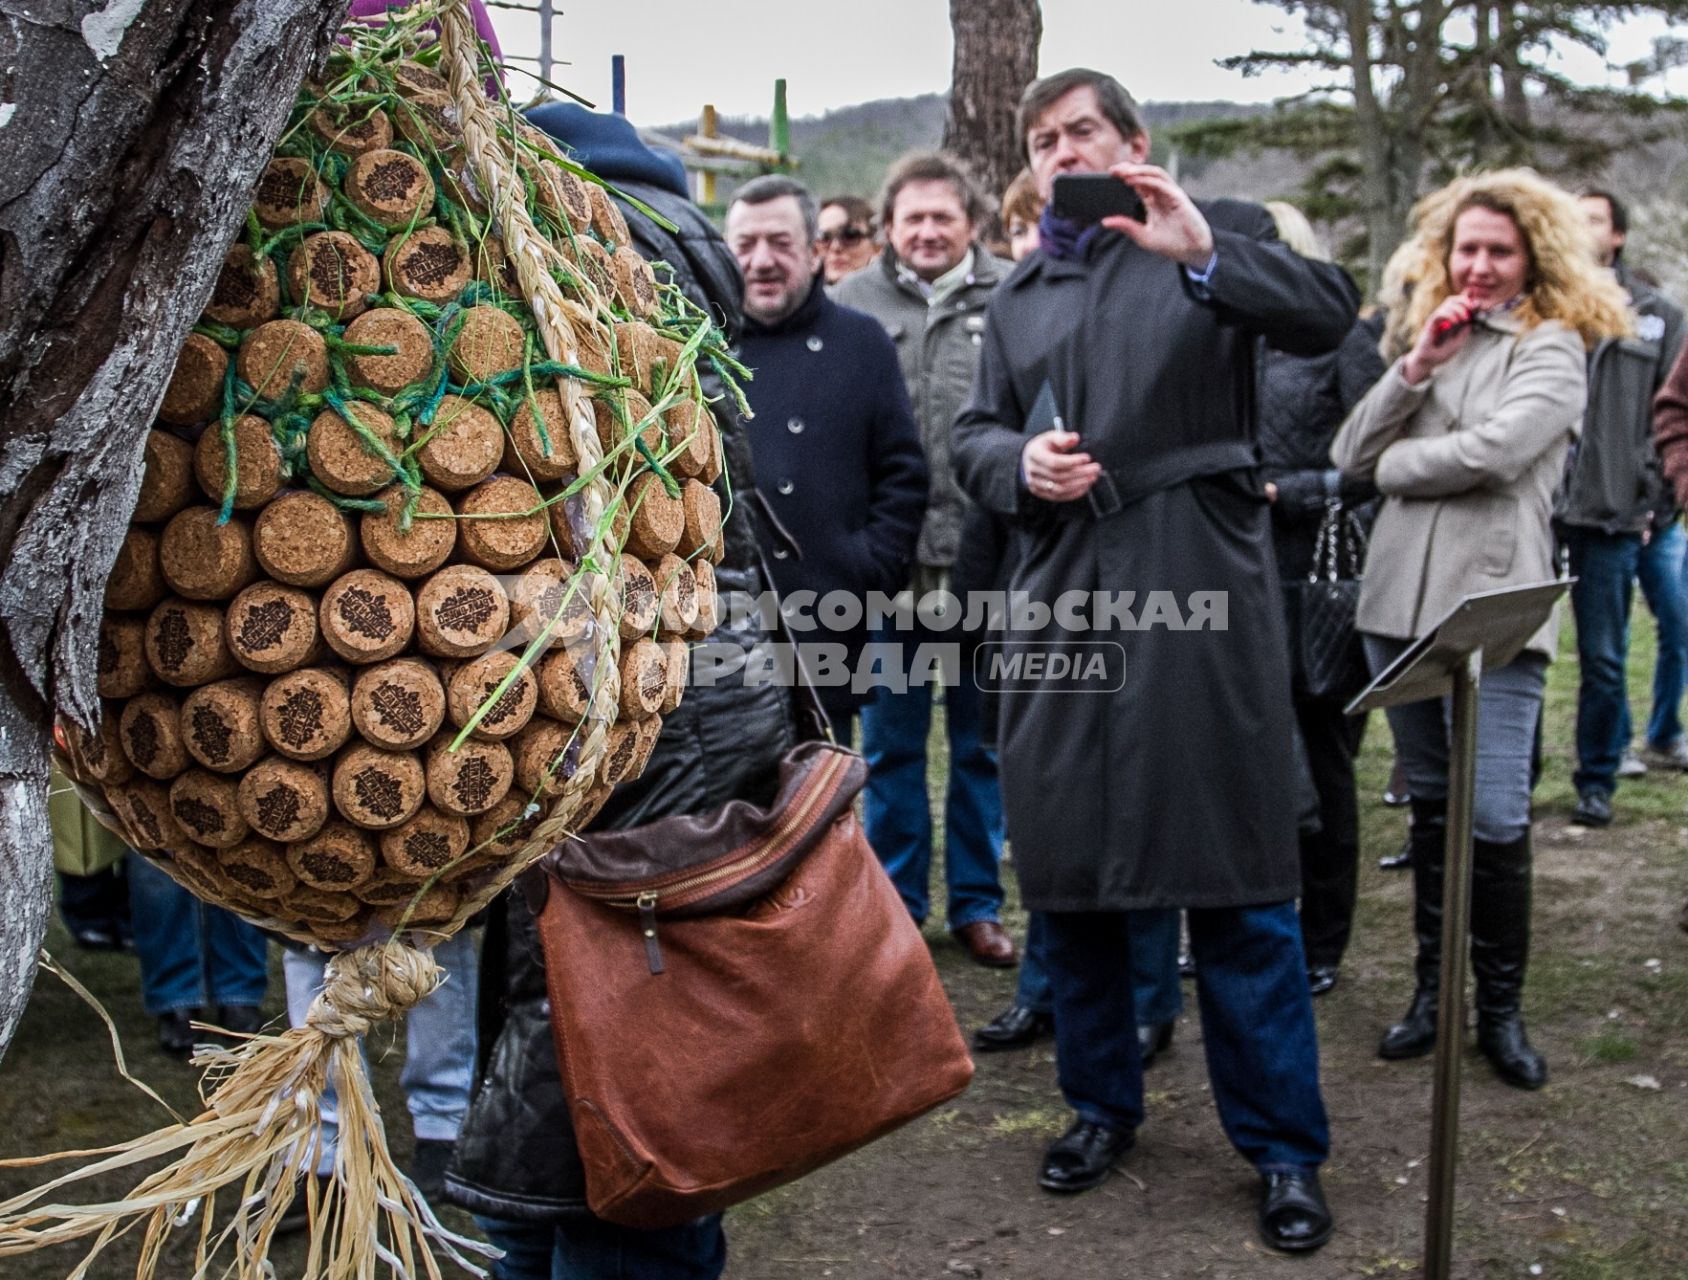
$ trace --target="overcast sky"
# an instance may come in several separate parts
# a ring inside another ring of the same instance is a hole
[[[787,78],[789,109],[797,117],[870,100],[947,90],[952,56],[947,0],[825,0],[818,4],[770,0],[558,0],[553,57],[570,62],[554,78],[606,109],[610,106],[610,59],[615,52],[627,55],[628,115],[643,126],[692,120],[706,101],[727,115],[767,115],[774,78]],[[1277,6],[1224,0],[1043,0],[1042,70],[1087,64],[1117,75],[1137,97],[1147,100],[1269,100],[1305,87],[1307,79],[1276,73],[1250,80],[1214,65],[1214,59],[1258,47],[1294,47],[1301,25]],[[537,53],[537,21],[499,8],[493,16],[508,53]],[[1664,24],[1635,22],[1615,32],[1611,58],[1619,64],[1645,55]],[[1608,78],[1597,57],[1573,50],[1560,64],[1564,72],[1585,83]],[[1688,94],[1688,75],[1676,72],[1671,89]],[[516,75],[511,88],[522,97],[533,85]]]

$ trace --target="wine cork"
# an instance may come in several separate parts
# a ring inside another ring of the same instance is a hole
[[[443,227],[433,226],[402,235],[390,243],[384,256],[384,274],[391,289],[400,295],[442,305],[454,300],[472,279],[472,263],[468,250]]]
[[[724,474],[726,465],[723,445],[717,425],[712,414],[706,412],[703,417],[705,434],[709,447],[709,456],[706,465],[697,478],[707,485],[714,486]]]
[[[391,121],[379,107],[362,103],[348,106],[326,103],[312,112],[308,119],[308,127],[333,150],[349,156],[359,156],[388,146],[393,136]]]
[[[613,294],[614,283],[609,251],[601,244],[588,236],[579,236],[572,243],[576,256],[577,266],[581,274],[588,279],[599,294],[607,296]]]
[[[260,507],[269,502],[280,489],[283,479],[283,462],[268,422],[257,415],[245,414],[235,420],[232,427],[235,443],[235,489],[233,506],[237,511]],[[220,423],[212,423],[202,434],[194,452],[194,471],[201,490],[209,500],[220,505],[223,500],[228,470],[227,444]]]
[[[392,122],[399,134],[412,143],[426,156],[436,152],[449,153],[461,143],[461,133],[454,101],[449,93],[419,92],[407,96],[392,107]]]
[[[107,787],[106,800],[125,830],[133,847],[140,851],[155,852],[185,848],[190,841],[170,811],[168,791],[160,782],[145,778],[135,778],[125,784]]]
[[[193,500],[193,446],[168,433],[153,428],[148,434],[144,451],[143,476],[135,510],[132,519],[143,524],[166,520]]]
[[[608,341],[594,314],[579,304],[565,300],[561,309],[576,345],[576,363],[582,368],[601,375],[611,375],[613,371]],[[585,245],[591,241],[581,241]]]
[[[565,409],[558,393],[550,387],[540,387],[531,398],[524,398],[512,418],[503,447],[502,469],[511,475],[525,476],[537,482],[553,482],[572,475],[577,461]],[[541,438],[538,426],[543,421],[549,445]]]
[[[445,872],[467,851],[470,834],[469,824],[463,817],[446,814],[430,806],[424,806],[414,817],[400,826],[382,833],[378,840],[382,861],[391,869],[405,876],[423,879]]]
[[[359,827],[376,830],[397,826],[414,816],[426,799],[426,780],[421,760],[415,753],[386,751],[365,743],[355,743],[338,756],[333,773],[333,796],[335,805],[341,815]]]
[[[637,753],[638,739],[634,725],[629,722],[618,722],[609,729],[604,753],[599,767],[598,778],[600,782],[610,785],[618,785],[629,778]]]
[[[174,780],[169,789],[169,801],[172,814],[190,838],[200,844],[219,849],[231,848],[247,838],[251,832],[239,810],[236,780],[193,768]]]
[[[276,751],[296,760],[315,761],[332,754],[349,738],[352,729],[349,694],[343,679],[331,672],[315,667],[292,671],[268,683],[260,703],[260,724],[265,738]]]
[[[221,904],[230,896],[227,891],[232,885],[222,874],[215,854],[199,848],[186,840],[169,850],[170,856],[156,865],[190,893],[208,902]]]
[[[518,298],[523,296],[519,277],[500,237],[489,233],[472,246],[474,278],[493,286],[496,296]]]
[[[581,667],[580,658],[591,651],[589,646],[577,644],[555,648],[542,659],[538,668],[539,704],[545,715],[559,721],[577,722],[585,719],[591,702],[591,691]]]
[[[325,231],[306,237],[288,257],[287,277],[290,294],[296,303],[322,310],[337,319],[348,320],[367,310],[369,295],[379,292],[381,281],[380,263],[355,238],[345,232]]]
[[[348,378],[353,386],[369,388],[389,396],[425,381],[433,366],[433,351],[430,333],[422,321],[407,311],[392,307],[379,307],[364,312],[348,325],[342,337],[347,344],[363,347],[393,347],[391,354],[345,353],[344,357]]]
[[[591,229],[600,239],[613,246],[619,246],[629,242],[630,236],[626,222],[618,207],[603,187],[595,183],[587,183],[591,212]]]
[[[220,407],[229,358],[221,346],[204,334],[190,333],[184,344],[158,410],[158,418],[172,425],[193,427],[215,416]]]
[[[419,747],[433,737],[445,720],[445,689],[432,665],[417,659],[399,658],[361,669],[354,680],[350,705],[353,723],[364,739],[373,745],[389,751],[401,751]]]
[[[362,401],[345,405],[356,427],[337,411],[325,410],[314,418],[307,434],[307,457],[313,474],[330,490],[348,496],[368,496],[393,483],[398,473],[394,467],[406,445],[399,439],[396,421],[384,411]],[[379,450],[370,444],[365,435],[379,443]]]
[[[626,492],[630,523],[626,544],[626,551],[648,560],[658,560],[676,547],[684,530],[685,514],[681,499],[669,495],[660,478],[654,472],[646,472],[634,478]]]
[[[145,651],[148,663],[154,674],[167,683],[180,687],[193,687],[233,674],[239,669],[227,647],[224,635],[224,614],[217,606],[171,597],[157,606],[148,617],[145,635]]]
[[[434,571],[449,559],[457,541],[457,525],[449,501],[436,490],[423,486],[419,491],[408,530],[401,530],[405,510],[410,501],[410,491],[396,484],[379,495],[387,507],[384,513],[367,513],[360,519],[360,543],[369,562],[402,579],[420,578]]]
[[[577,235],[583,234],[590,228],[592,209],[587,182],[550,160],[541,160],[537,165],[528,167],[534,178],[537,201],[540,206],[558,218],[570,233]]]
[[[522,568],[544,552],[548,539],[547,513],[533,484],[510,476],[496,476],[485,481],[458,500],[461,550],[465,558],[493,572],[508,573]]]
[[[721,536],[722,520],[720,500],[712,488],[700,480],[686,480],[681,487],[681,501],[683,512],[683,529],[676,548],[681,555],[691,560],[705,559],[718,564],[723,552]]]
[[[662,732],[663,722],[661,716],[653,716],[636,723],[634,755],[623,781],[631,781],[640,777],[656,748]]]
[[[308,161],[294,157],[276,157],[267,164],[256,186],[252,208],[259,221],[264,227],[272,230],[321,220],[329,199],[328,191]]]
[[[461,897],[453,885],[438,883],[429,885],[404,903],[377,907],[373,914],[376,921],[394,931],[421,929],[445,924],[456,915]]]
[[[239,517],[220,525],[217,507],[195,506],[178,513],[166,524],[159,545],[159,561],[165,581],[181,596],[194,600],[221,600],[229,598],[251,583],[258,573],[249,526]]]
[[[321,934],[326,926],[351,921],[362,914],[362,906],[356,897],[348,893],[321,890],[301,882],[276,901],[278,910],[297,917],[306,923],[310,932]]]
[[[575,771],[579,748],[569,751],[577,733],[577,726],[541,717],[537,717],[509,742],[515,773],[513,792],[523,797],[544,800],[560,795],[567,780]]]
[[[456,158],[454,162],[443,164],[437,173],[439,193],[449,200],[483,218],[491,211],[478,179],[475,175],[471,165]],[[482,243],[491,236],[483,238]]]
[[[681,344],[660,334],[643,320],[615,323],[614,330],[622,374],[634,378],[637,387],[652,399],[656,399],[679,369]]]
[[[523,369],[526,335],[520,322],[501,308],[490,304],[481,304],[467,308],[461,315],[456,334],[448,353],[448,364],[461,383],[486,381],[500,374]]]
[[[564,497],[557,493],[548,495],[546,510],[551,537],[551,552],[572,559],[578,559],[584,543],[584,537],[576,535],[575,522],[577,517],[583,518],[583,506],[580,496]],[[611,511],[624,516],[619,504]]]
[[[96,660],[97,692],[103,698],[122,699],[131,697],[143,691],[151,679],[151,673],[146,661],[144,647],[145,623],[143,619],[108,614],[102,621]]]
[[[511,632],[522,642],[532,642],[549,628],[548,647],[558,646],[585,633],[591,624],[588,596],[589,582],[585,579],[570,587],[576,572],[574,564],[552,556],[534,562],[508,583]]]
[[[669,639],[661,642],[665,657],[665,678],[663,694],[658,710],[665,717],[675,710],[683,699],[690,672],[690,646],[685,640]]]
[[[332,819],[311,837],[288,845],[285,855],[287,865],[303,884],[324,892],[347,893],[368,878],[375,870],[376,852],[371,838],[351,824]]]
[[[435,656],[453,658],[475,657],[485,652],[508,631],[511,606],[498,580],[485,570],[473,565],[449,564],[424,581],[417,594],[417,639],[422,652]]]
[[[351,165],[342,184],[345,194],[355,207],[374,222],[389,229],[403,228],[429,215],[435,200],[435,187],[426,167],[410,154],[386,148],[364,150]]]
[[[355,664],[368,664],[394,657],[406,648],[414,632],[415,618],[414,601],[402,582],[382,572],[366,569],[353,571],[336,580],[325,592],[319,610],[319,627],[330,648],[342,658]]]
[[[719,624],[716,579],[713,567],[708,560],[700,559],[691,562],[697,583],[698,614],[696,623],[688,634],[689,638],[704,639],[714,632]]]
[[[370,876],[355,887],[354,893],[361,902],[374,906],[392,906],[410,901],[418,895],[422,887],[419,883],[419,878],[404,874],[383,863],[378,865]],[[383,843],[394,833],[386,831],[379,839]]]
[[[662,648],[652,639],[641,638],[624,647],[620,667],[620,706],[623,716],[629,720],[641,720],[656,713],[662,702],[666,684],[666,659]]]
[[[705,426],[709,416],[694,399],[680,399],[663,412],[668,435],[664,456],[666,464],[675,475],[684,479],[698,476],[708,467],[713,451],[710,435]]]
[[[397,92],[408,101],[419,96],[449,95],[450,88],[446,78],[430,67],[413,61],[404,60],[394,64],[393,71]]]
[[[546,805],[530,804],[526,796],[512,792],[486,811],[471,820],[469,856],[448,875],[454,881],[470,870],[506,861],[524,847],[546,815]]]
[[[114,704],[104,704],[98,727],[92,734],[62,717],[58,723],[63,730],[73,773],[77,779],[109,787],[123,784],[135,776],[135,770],[123,746],[121,731],[121,709]]]
[[[250,895],[261,900],[278,899],[295,890],[298,880],[287,861],[284,847],[260,837],[248,837],[230,847],[223,848],[218,857],[218,863],[224,875]]]
[[[607,390],[593,399],[592,404],[600,445],[606,454],[618,451],[625,453],[632,448],[627,443],[637,427],[639,437],[646,447],[660,457],[665,448],[663,419],[653,414],[649,400],[640,392],[630,387]]]
[[[503,743],[468,739],[454,751],[449,749],[454,734],[441,734],[427,748],[425,764],[429,799],[435,807],[447,813],[468,817],[484,813],[505,798],[513,782],[513,763],[509,750]]]
[[[660,601],[652,572],[635,556],[623,553],[620,558],[618,581],[621,610],[619,617],[620,634],[624,640],[630,640],[654,631],[658,618]]]
[[[505,448],[504,431],[497,417],[484,407],[454,394],[442,398],[433,422],[420,436],[425,440],[416,454],[422,470],[430,485],[447,492],[457,492],[482,482],[498,467]]]
[[[328,500],[313,492],[298,489],[280,495],[258,514],[252,537],[255,559],[267,575],[289,586],[308,588],[321,588],[351,569],[357,555],[357,546],[351,520]]]
[[[304,591],[263,580],[243,590],[229,605],[225,626],[227,643],[234,658],[246,669],[264,674],[279,674],[307,664],[317,655],[319,638],[316,601]]]
[[[124,706],[120,721],[120,738],[125,755],[137,770],[156,780],[167,781],[181,774],[192,762],[184,742],[179,704],[173,696],[160,692],[139,694]]]
[[[695,573],[687,562],[672,552],[663,556],[652,572],[659,594],[659,631],[671,635],[683,635],[696,625],[698,609],[697,584]]]
[[[108,610],[149,610],[160,602],[168,592],[159,558],[159,536],[149,529],[132,526],[126,532],[105,588],[104,607]]]
[[[276,316],[280,304],[279,272],[271,260],[254,255],[249,245],[240,242],[229,250],[205,311],[209,319],[238,330],[250,329]]]
[[[261,836],[283,843],[307,839],[318,831],[331,814],[328,786],[321,770],[307,764],[272,755],[256,765],[240,779],[237,792],[241,813],[251,828]]]
[[[628,245],[621,245],[611,256],[610,264],[615,283],[617,296],[628,311],[637,317],[648,318],[658,313],[659,303],[654,273],[649,263]]]
[[[505,651],[491,653],[464,663],[452,672],[447,682],[448,714],[453,724],[465,727],[520,662],[520,655]],[[500,740],[512,736],[532,718],[537,704],[538,690],[537,679],[532,669],[523,669],[480,719],[473,732],[476,737],[486,740]]]
[[[188,752],[205,768],[224,773],[240,772],[255,762],[264,754],[266,745],[259,720],[264,683],[253,677],[239,677],[202,686],[188,695],[181,705],[181,733]]]
[[[302,322],[286,319],[265,322],[249,332],[241,344],[237,359],[237,373],[261,399],[280,399],[296,383],[300,391],[317,394],[328,386],[329,366],[326,344],[320,334]]]

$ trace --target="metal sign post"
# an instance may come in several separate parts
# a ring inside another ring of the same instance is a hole
[[[1347,709],[1350,714],[1452,694],[1439,1003],[1435,1052],[1431,1140],[1423,1267],[1424,1280],[1449,1280],[1457,1171],[1461,1057],[1463,1049],[1466,957],[1471,895],[1478,700],[1482,672],[1511,662],[1545,621],[1571,583],[1561,580],[1470,595],[1400,655]]]

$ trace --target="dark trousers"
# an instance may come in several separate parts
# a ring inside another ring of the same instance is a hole
[[[1316,1031],[1295,907],[1287,902],[1264,906],[1194,909],[1187,913],[1210,1081],[1222,1126],[1237,1151],[1261,1171],[1316,1169],[1328,1156],[1329,1128],[1320,1090]],[[1059,1083],[1066,1101],[1080,1117],[1122,1130],[1136,1130],[1144,1118],[1142,1069],[1137,1038],[1127,912],[1045,913],[1046,957],[1052,982]]]
[[[1576,733],[1578,767],[1572,777],[1577,790],[1596,789],[1610,794],[1616,787],[1616,775],[1630,731],[1626,681],[1631,605],[1641,552],[1640,533],[1607,534],[1592,529],[1569,528],[1562,531],[1574,580],[1571,589],[1580,671]]]
[[[1358,822],[1354,756],[1355,730],[1340,701],[1332,699],[1297,699],[1294,708],[1318,800],[1319,830],[1300,834],[1302,885],[1300,923],[1307,964],[1339,966],[1349,941],[1357,890]]]
[[[492,1280],[716,1280],[725,1268],[726,1244],[720,1213],[678,1226],[647,1231],[622,1226],[584,1215],[554,1224],[511,1221],[476,1215],[476,1221],[493,1244],[506,1255],[492,1266]]]

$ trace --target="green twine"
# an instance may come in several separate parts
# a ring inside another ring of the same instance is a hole
[[[238,486],[236,437],[234,428],[235,418],[235,402],[236,366],[234,361],[230,361],[225,372],[223,389],[220,428],[223,440],[226,469],[220,511],[216,522],[218,526],[224,526],[231,520]]]
[[[353,414],[350,403],[334,391],[324,392],[324,400],[352,429],[366,449],[386,464],[399,482],[411,491],[419,491],[420,484],[377,436]],[[401,532],[409,528],[407,521],[401,527]]]
[[[533,357],[535,342],[534,334],[530,331],[525,333],[524,348],[523,378],[525,401],[530,411],[540,443],[543,458],[553,457],[553,447],[547,424],[536,394],[533,376]]]

